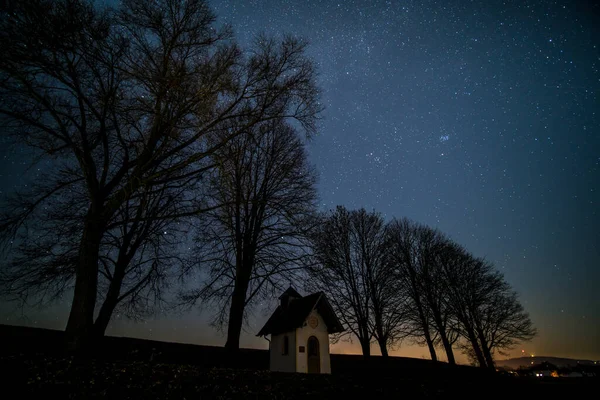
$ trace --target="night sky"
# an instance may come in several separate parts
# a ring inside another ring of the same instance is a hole
[[[540,335],[511,353],[600,359],[600,162],[600,7],[577,1],[390,1],[243,0],[211,2],[219,23],[230,23],[243,46],[258,32],[273,34],[289,33],[306,38],[319,72],[325,109],[318,136],[309,144],[310,157],[320,173],[319,190],[323,210],[342,204],[349,208],[363,207],[380,212],[387,218],[404,216],[440,229],[472,252],[495,263],[519,295]],[[107,334],[206,344],[224,344],[224,337],[205,325],[206,317],[197,311],[182,315],[158,316],[156,320],[139,323],[116,319]],[[43,311],[12,311],[7,304],[2,307],[3,322],[64,329],[70,298],[63,303]],[[2,150],[0,190],[6,193],[23,184],[23,158],[14,151]],[[258,310],[240,345],[267,348],[266,340],[253,338],[268,314]],[[403,345],[391,354],[428,358],[427,349]],[[333,352],[361,353],[356,341],[333,346]]]

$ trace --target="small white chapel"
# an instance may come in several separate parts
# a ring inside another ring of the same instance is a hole
[[[263,337],[270,335],[270,370],[284,372],[321,373],[331,373],[329,346],[329,334],[342,332],[344,329],[323,292],[319,292],[303,297],[290,286],[279,298],[280,304],[256,336]]]

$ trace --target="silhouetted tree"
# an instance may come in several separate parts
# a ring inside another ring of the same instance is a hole
[[[447,284],[445,281],[441,263],[444,256],[443,252],[449,239],[437,230],[426,226],[420,226],[417,228],[417,262],[418,266],[417,271],[417,283],[429,316],[432,325],[437,332],[438,338],[446,353],[449,364],[456,364],[452,348],[451,328],[452,322],[452,316],[451,312],[447,306]]]
[[[491,273],[490,266],[481,260],[476,259],[462,247],[452,242],[448,242],[440,260],[447,287],[447,306],[458,321],[457,328],[461,336],[465,338],[470,345],[470,351],[468,346],[460,346],[482,367],[486,367],[486,362],[475,332],[474,311],[483,300],[481,295],[485,294],[481,290],[479,283],[487,273]]]
[[[383,219],[380,214],[362,209],[350,211],[339,205],[334,212],[322,215],[312,236],[311,245],[315,263],[309,269],[309,279],[307,283],[310,290],[321,290],[328,294],[333,307],[348,330],[344,335],[353,334],[359,339],[364,357],[370,356],[370,342],[374,336],[378,342],[383,356],[387,356],[387,346],[397,339],[397,329],[403,315],[395,296],[393,280],[389,279],[384,251],[385,227]]]
[[[174,211],[175,190],[170,196],[164,195],[164,187],[161,192],[145,192],[125,203],[113,217],[102,239],[99,250],[99,260],[102,266],[99,270],[98,296],[102,299],[94,324],[94,334],[102,336],[114,311],[118,307],[129,318],[138,318],[149,313],[153,304],[162,300],[162,289],[169,281],[165,278],[174,270],[170,267],[181,260],[173,242],[174,236],[172,231],[173,221],[164,217]],[[31,303],[41,306],[62,297],[65,292],[73,288],[77,260],[78,240],[81,236],[81,221],[85,211],[85,194],[81,193],[85,188],[73,184],[68,194],[45,206],[26,233],[22,232],[16,239],[16,244],[11,248],[12,256],[5,261],[0,272],[0,283],[5,298],[18,301],[23,305]],[[28,199],[14,198],[20,206],[28,205]],[[52,177],[37,184],[43,186],[53,182]]]
[[[195,214],[203,208],[193,189],[200,184],[202,172],[211,168],[208,157],[232,139],[264,121],[283,118],[295,119],[307,132],[312,132],[319,108],[312,67],[304,56],[304,45],[289,37],[282,41],[260,40],[247,58],[231,40],[229,29],[218,30],[213,27],[214,18],[205,1],[199,0],[122,0],[118,10],[100,9],[90,1],[68,0],[3,1],[0,22],[0,114],[6,130],[14,141],[36,150],[34,161],[51,160],[47,167],[55,171],[49,185],[35,185],[14,197],[30,199],[23,207],[7,207],[0,223],[3,242],[8,245],[19,235],[27,237],[26,225],[35,222],[37,216],[68,193],[75,183],[82,184],[86,210],[77,221],[81,233],[76,254],[71,252],[63,257],[76,257],[73,301],[66,330],[70,348],[85,348],[91,335],[97,295],[101,245],[115,214],[139,193],[169,184],[188,188],[178,196],[178,217]],[[60,265],[56,267],[59,289],[64,282]],[[222,140],[210,140],[216,133]],[[230,129],[228,135],[222,136],[223,129]]]
[[[383,357],[389,356],[389,348],[393,346],[409,336],[406,325],[409,320],[410,312],[409,299],[405,290],[394,278],[394,274],[387,267],[389,263],[386,267],[374,269],[374,272],[369,273],[369,285],[371,293],[371,329],[374,337],[378,344]]]
[[[491,263],[474,257],[458,244],[449,243],[441,263],[448,291],[447,305],[458,321],[457,329],[470,345],[468,352],[480,367],[494,368],[493,354],[512,347],[521,341],[530,340],[536,332],[527,314],[517,299],[516,293],[510,289],[509,285]]]
[[[165,304],[164,291],[176,277],[176,272],[184,263],[179,246],[180,240],[180,226],[182,222],[170,217],[178,213],[176,200],[180,190],[164,187],[157,191],[144,191],[124,204],[115,215],[115,219],[105,234],[100,252],[100,274],[98,294],[102,301],[94,323],[94,335],[103,336],[115,310],[118,310],[129,318],[137,319],[153,312],[154,306]]]
[[[413,222],[406,218],[394,219],[388,225],[387,237],[389,258],[395,269],[395,278],[405,290],[410,301],[409,305],[410,309],[409,316],[412,320],[413,328],[409,330],[411,336],[424,339],[433,361],[437,361],[437,356],[434,344],[434,330],[431,323],[430,310],[427,305],[427,301],[423,288],[423,280],[422,267],[427,264],[425,251],[427,244],[425,240],[430,233],[427,228]]]
[[[207,190],[207,204],[215,209],[199,216],[198,236],[196,237],[198,265],[207,276],[204,286],[185,294],[184,301],[192,303],[199,299],[216,310],[215,324],[221,328],[227,326],[226,348],[238,350],[242,324],[248,308],[257,301],[273,298],[276,291],[282,291],[281,282],[293,281],[302,266],[302,260],[307,256],[306,239],[316,207],[316,174],[308,163],[304,144],[297,131],[280,120],[273,120],[257,126],[248,134],[233,139],[211,157],[216,166]]]
[[[536,331],[528,315],[519,301],[517,295],[499,272],[496,272],[488,277],[485,288],[488,292],[486,300],[478,309],[475,320],[476,329],[480,344],[488,367],[494,368],[494,353],[506,355],[503,351],[512,348],[520,342],[530,340],[536,335]]]
[[[383,357],[388,357],[388,347],[392,345],[403,338],[403,325],[406,315],[406,293],[393,278],[392,266],[386,257],[386,226],[382,216],[376,212],[367,212],[364,208],[351,212],[351,217],[353,233],[357,241],[360,260],[363,264],[370,298],[370,328],[373,336],[377,342]]]
[[[10,256],[2,260],[0,272],[0,286],[3,298],[17,302],[22,306],[26,305],[42,307],[61,298],[66,292],[72,289],[78,257],[77,241],[81,235],[83,218],[86,212],[81,203],[86,197],[82,185],[77,184],[84,179],[69,175],[74,172],[65,167],[57,174],[40,173],[38,180],[29,185],[29,190],[33,193],[48,193],[60,186],[69,186],[69,196],[59,196],[52,202],[43,205],[36,213],[35,224],[25,219],[21,229],[4,239],[9,241],[5,250],[10,250]],[[25,209],[34,210],[38,200],[23,193],[17,193],[5,198],[2,217],[4,221]]]

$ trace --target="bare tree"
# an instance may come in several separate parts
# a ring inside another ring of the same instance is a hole
[[[344,335],[353,334],[358,338],[364,356],[369,357],[371,339],[375,337],[380,347],[383,356],[388,356],[387,347],[399,338],[398,327],[404,316],[398,302],[393,280],[389,279],[384,249],[385,241],[385,225],[382,216],[374,211],[370,213],[363,209],[348,211],[344,206],[339,206],[331,214],[322,215],[312,238],[311,244],[314,257],[314,264],[309,270],[308,286],[310,290],[319,290],[327,293],[332,305],[348,331]]]
[[[162,187],[160,191],[147,191],[135,196],[122,206],[110,222],[100,245],[100,262],[98,296],[102,299],[94,324],[94,333],[100,336],[104,334],[114,310],[118,307],[128,317],[136,319],[152,312],[153,305],[163,301],[162,293],[175,269],[174,264],[181,264],[180,250],[175,245],[178,241],[176,228],[181,222],[167,217],[178,212],[176,199],[179,192],[173,188]],[[77,240],[81,235],[82,226],[81,219],[85,212],[85,189],[80,185],[72,184],[68,193],[44,207],[33,224],[27,225],[28,230],[15,238],[16,243],[11,250],[12,257],[5,261],[0,271],[0,283],[5,298],[18,301],[22,307],[27,304],[42,306],[59,299],[73,287],[77,257]],[[56,184],[52,176],[47,176],[35,185],[42,186],[51,186]],[[12,199],[17,207],[27,206],[30,199],[17,197]]]
[[[372,307],[371,316],[371,329],[374,337],[378,344],[383,357],[388,357],[390,348],[399,343],[408,336],[407,324],[410,320],[410,305],[406,290],[394,277],[394,273],[389,270],[390,265],[387,264],[381,268],[375,268],[374,271],[369,273],[369,284],[371,292],[371,303]],[[382,251],[385,257],[385,250]]]
[[[101,266],[98,295],[103,300],[94,323],[94,335],[103,336],[115,310],[119,310],[129,318],[137,319],[151,314],[156,306],[165,304],[164,291],[176,277],[176,272],[183,266],[184,261],[181,255],[179,225],[183,223],[172,217],[178,213],[177,200],[179,191],[163,187],[158,191],[145,191],[124,204],[117,213],[104,236],[100,254]]]
[[[97,9],[91,1],[64,0],[3,1],[0,24],[0,46],[3,56],[0,62],[0,115],[13,140],[36,150],[36,161],[51,159],[55,185],[34,185],[30,190],[14,197],[29,199],[24,206],[8,207],[0,223],[3,242],[9,246],[16,236],[27,237],[27,224],[32,225],[45,206],[55,210],[54,204],[76,184],[82,184],[86,209],[77,220],[80,227],[77,252],[64,255],[77,260],[70,265],[75,269],[74,296],[66,330],[71,349],[85,348],[91,334],[97,295],[101,244],[116,213],[137,194],[167,184],[185,185],[188,189],[178,198],[179,216],[192,215],[202,207],[194,193],[204,171],[211,168],[208,157],[232,139],[264,121],[283,118],[295,119],[307,132],[312,132],[319,108],[312,66],[304,56],[304,45],[290,37],[278,43],[273,40],[260,40],[247,58],[231,40],[229,29],[218,30],[213,27],[214,17],[203,0],[161,0],[157,1],[123,0],[118,11]],[[235,128],[219,142],[208,140],[231,126],[230,121],[236,121]]]
[[[439,231],[429,227],[420,225],[417,229],[417,261],[418,265],[417,274],[418,274],[417,283],[429,316],[432,325],[437,332],[438,339],[445,351],[449,364],[455,365],[456,363],[452,347],[452,339],[456,340],[456,337],[452,338],[451,329],[453,316],[447,305],[446,299],[447,295],[447,284],[445,281],[440,259],[445,255],[443,253],[449,240]]]
[[[78,256],[78,247],[76,243],[81,234],[82,222],[86,210],[80,206],[86,197],[81,184],[77,185],[78,178],[66,174],[66,169],[57,174],[40,173],[40,179],[28,186],[32,193],[45,193],[62,186],[69,186],[68,196],[57,196],[54,201],[37,208],[35,223],[25,222],[15,235],[10,235],[10,240],[7,244],[11,255],[2,260],[0,271],[0,285],[4,299],[16,302],[21,306],[34,306],[43,307],[54,301],[59,300],[67,292],[72,290]],[[17,193],[5,198],[5,213],[1,214],[4,221],[24,209],[35,209],[37,199],[23,193]]]
[[[410,301],[410,306],[413,310],[410,314],[413,323],[412,336],[416,338],[424,338],[433,361],[438,361],[434,343],[435,339],[431,322],[430,310],[427,305],[427,300],[422,285],[422,267],[427,264],[427,260],[423,259],[426,243],[424,242],[429,234],[425,227],[415,223],[406,218],[394,219],[388,224],[388,248],[390,260],[394,265],[396,278],[405,289]]]
[[[505,355],[503,351],[514,348],[519,342],[531,340],[536,335],[536,331],[528,315],[519,301],[516,292],[513,291],[500,273],[496,271],[492,274],[488,275],[482,285],[487,293],[486,301],[482,303],[476,311],[475,325],[480,345],[488,367],[495,368],[494,356],[496,352]]]
[[[239,340],[244,318],[248,309],[257,301],[273,298],[274,292],[282,290],[281,281],[292,281],[302,266],[302,260],[307,256],[306,239],[310,221],[316,206],[316,174],[308,163],[304,144],[295,129],[280,120],[273,120],[255,127],[249,134],[235,138],[213,155],[214,163],[218,165],[211,178],[207,191],[208,205],[215,206],[214,210],[200,215],[197,242],[198,265],[207,276],[205,284],[198,290],[193,290],[184,295],[184,301],[193,302],[199,299],[207,304],[216,304],[216,325],[221,328],[226,324],[227,328],[226,348],[235,350],[239,348]]]
[[[482,368],[487,365],[475,331],[474,312],[483,301],[485,294],[481,289],[479,283],[487,274],[491,273],[490,267],[481,260],[476,259],[462,247],[452,242],[448,242],[445,250],[441,253],[440,262],[447,285],[447,306],[458,321],[457,328],[459,333],[470,345],[460,345]]]
[[[386,226],[382,216],[376,212],[367,212],[364,208],[350,212],[351,228],[357,246],[356,250],[364,271],[370,298],[370,316],[369,323],[372,334],[379,346],[383,357],[388,357],[388,347],[391,346],[402,338],[402,326],[406,313],[405,305],[406,303],[405,292],[394,279],[390,269],[393,265],[389,263],[386,257]]]
[[[480,367],[494,368],[493,354],[512,347],[518,342],[531,339],[536,333],[529,317],[517,299],[516,293],[510,289],[509,285],[491,263],[474,257],[462,247],[450,241],[442,254],[441,263],[444,279],[447,285],[447,305],[457,320],[457,330],[470,346],[462,346]]]

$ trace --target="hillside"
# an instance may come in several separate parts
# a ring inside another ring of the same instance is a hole
[[[269,356],[267,350],[255,349],[241,349],[239,354],[235,355],[235,360],[230,359],[223,347],[167,342],[134,338],[105,336],[101,345],[97,347],[95,357],[108,360],[131,361],[152,361],[158,363],[166,363],[187,364],[205,368],[223,368],[232,367],[250,369],[269,370]],[[8,325],[0,325],[0,341],[12,344],[2,351],[4,355],[25,353],[30,354],[42,353],[48,355],[62,355],[64,332],[56,330]],[[381,357],[373,357],[374,361],[368,368],[388,367],[417,369],[430,368],[434,365],[441,368],[448,367],[445,363],[434,363],[430,360],[402,357],[390,357],[388,361],[383,363]],[[331,354],[332,370],[344,371],[361,367],[364,358],[360,355]],[[457,367],[470,369],[470,367]]]
[[[536,356],[534,357],[522,357],[496,361],[496,365],[516,370],[520,367],[526,368],[535,365],[543,363],[549,363],[560,368],[569,367],[574,367],[578,365],[593,365],[596,363],[591,360],[586,360],[545,356]]]
[[[276,373],[268,371],[268,352],[264,350],[243,349],[233,357],[224,348],[115,337],[107,337],[98,345],[94,356],[87,359],[78,359],[63,353],[63,331],[0,325],[0,338],[3,344],[0,356],[0,368],[7,393],[18,393],[26,398],[41,397],[100,399],[109,398],[142,399],[188,399],[192,398],[213,399],[249,398],[256,399],[291,399],[312,397],[321,399],[350,397],[355,398],[447,398],[459,395],[463,398],[481,398],[482,394],[492,393],[496,396],[511,396],[517,392],[526,397],[537,396],[553,397],[583,395],[598,384],[598,379],[547,380],[520,378],[466,366],[450,366],[444,363],[412,358],[394,357],[387,359],[377,356],[371,358],[368,362],[358,355],[331,355],[332,375],[313,375],[294,373]]]

